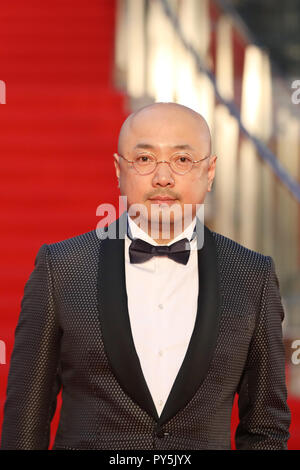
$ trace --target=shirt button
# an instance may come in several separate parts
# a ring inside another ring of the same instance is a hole
[[[159,309],[163,309],[163,305],[161,304],[158,305]]]
[[[158,403],[159,406],[162,406],[163,405],[163,401],[161,400],[159,400]]]

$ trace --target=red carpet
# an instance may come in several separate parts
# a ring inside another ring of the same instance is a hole
[[[96,207],[103,202],[116,203],[118,196],[117,182],[114,172],[112,153],[116,151],[118,130],[126,115],[124,96],[113,87],[113,61],[115,21],[115,0],[62,0],[58,1],[16,0],[12,2],[2,2],[0,12],[0,80],[4,80],[7,88],[6,105],[0,105],[1,198],[1,280],[1,320],[0,339],[6,343],[6,365],[0,364],[0,430],[2,422],[3,405],[5,397],[9,361],[12,350],[14,331],[17,322],[24,285],[32,270],[36,253],[43,243],[52,243],[94,229],[99,219],[96,215]]]

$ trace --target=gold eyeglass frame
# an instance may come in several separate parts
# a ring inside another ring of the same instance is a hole
[[[152,170],[148,173],[140,173],[139,171],[134,164],[135,163],[133,160],[129,160],[124,157],[123,155],[116,153],[114,153],[113,156],[116,157],[120,157],[127,161],[129,163],[131,163],[138,173],[139,174],[144,175],[148,175],[152,173],[156,170],[158,164],[161,163],[168,163],[172,171],[177,174],[182,175],[183,175],[190,172],[191,171],[193,166],[192,165],[191,169],[183,173],[180,173],[174,170],[173,169],[170,165],[171,165],[171,162],[166,160],[157,161],[156,158],[156,165],[153,170]],[[207,156],[199,160],[192,160],[192,162],[193,164],[198,163],[210,157],[210,155]]]

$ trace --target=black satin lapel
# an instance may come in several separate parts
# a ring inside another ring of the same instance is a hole
[[[129,317],[125,277],[124,236],[122,231],[120,238],[114,239],[107,238],[101,241],[98,272],[98,291],[99,313],[104,345],[109,362],[112,370],[121,387],[131,398],[135,402],[158,422],[158,415],[150,392],[144,377],[138,356],[135,348],[131,330]],[[124,222],[125,213],[115,222],[116,226],[116,234],[118,237],[119,224]]]
[[[204,226],[204,243],[202,248],[198,250],[198,261],[199,283],[198,303],[197,314],[194,328],[186,354],[159,420],[159,424],[162,425],[170,419],[179,411],[185,407],[195,394],[206,376],[215,348],[218,331],[218,327],[220,312],[220,296],[219,273],[215,240],[208,228]]]

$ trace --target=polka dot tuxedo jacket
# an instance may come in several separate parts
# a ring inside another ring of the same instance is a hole
[[[62,407],[53,449],[108,449],[113,450],[154,449],[230,449],[230,428],[232,404],[237,392],[240,419],[235,438],[237,449],[286,449],[289,436],[290,415],[285,380],[285,358],[282,334],[283,307],[273,259],[251,250],[204,226],[204,245],[198,252],[199,292],[196,322],[187,352],[161,415],[158,415],[144,377],[134,345],[130,327],[125,282],[124,237],[120,236],[126,214],[108,227],[115,229],[117,239],[99,237],[99,231],[95,230],[52,244],[43,244],[37,254],[34,268],[25,286],[10,364],[0,449],[49,449],[50,424],[57,406],[57,394],[62,389]]]

